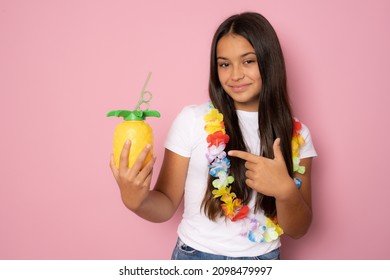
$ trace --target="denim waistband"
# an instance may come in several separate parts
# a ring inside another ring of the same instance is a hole
[[[171,259],[174,260],[280,260],[280,249],[278,248],[271,251],[265,254],[253,257],[231,257],[203,252],[195,249],[187,245],[179,238],[178,238],[177,242],[172,254]]]

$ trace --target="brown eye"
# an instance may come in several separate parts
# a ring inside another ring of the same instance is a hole
[[[226,68],[230,65],[227,63],[221,63],[220,62],[219,67],[224,68]]]
[[[257,62],[256,61],[252,59],[247,59],[249,60],[244,61],[244,64],[248,65],[249,64]]]

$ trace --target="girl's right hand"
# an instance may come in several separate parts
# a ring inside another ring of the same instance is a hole
[[[143,163],[151,148],[151,145],[147,145],[140,154],[137,159],[132,168],[128,168],[128,161],[131,145],[131,141],[127,140],[124,145],[120,157],[119,164],[119,168],[116,168],[113,155],[111,156],[110,167],[120,190],[122,200],[126,207],[132,211],[136,211],[149,194],[152,177],[153,166],[155,162],[155,156],[142,168]]]

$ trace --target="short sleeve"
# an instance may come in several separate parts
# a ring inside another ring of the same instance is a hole
[[[191,106],[187,106],[179,113],[173,122],[169,130],[165,143],[165,147],[173,152],[185,157],[191,157],[191,149],[192,145],[191,143],[193,139],[195,116]]]
[[[314,146],[310,132],[307,126],[303,124],[302,125],[301,134],[304,139],[305,143],[301,146],[300,151],[300,157],[301,159],[305,158],[316,157],[317,155],[317,153]]]

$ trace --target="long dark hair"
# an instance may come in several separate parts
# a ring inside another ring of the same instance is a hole
[[[258,112],[258,116],[260,144],[260,154],[265,157],[274,158],[273,145],[275,138],[281,138],[280,146],[290,175],[292,177],[293,170],[291,142],[293,127],[293,119],[287,89],[287,79],[284,58],[276,32],[266,18],[257,13],[247,12],[231,16],[220,25],[213,38],[211,52],[209,87],[209,97],[213,104],[224,116],[226,132],[230,136],[230,140],[226,147],[226,151],[231,150],[247,150],[240,127],[233,100],[223,89],[219,81],[216,54],[217,43],[222,37],[230,33],[242,36],[248,40],[255,50],[262,79],[262,87],[260,93]],[[243,161],[234,157],[230,157],[231,164],[230,173],[235,179],[231,186],[234,193],[246,204],[251,200],[252,190],[245,184],[245,167]],[[212,191],[214,188],[212,184],[213,178],[209,175],[207,190],[204,197],[202,205],[207,216],[212,220],[223,216],[220,199],[213,199]],[[273,218],[276,214],[275,198],[257,192],[255,211],[263,209],[266,216]]]

